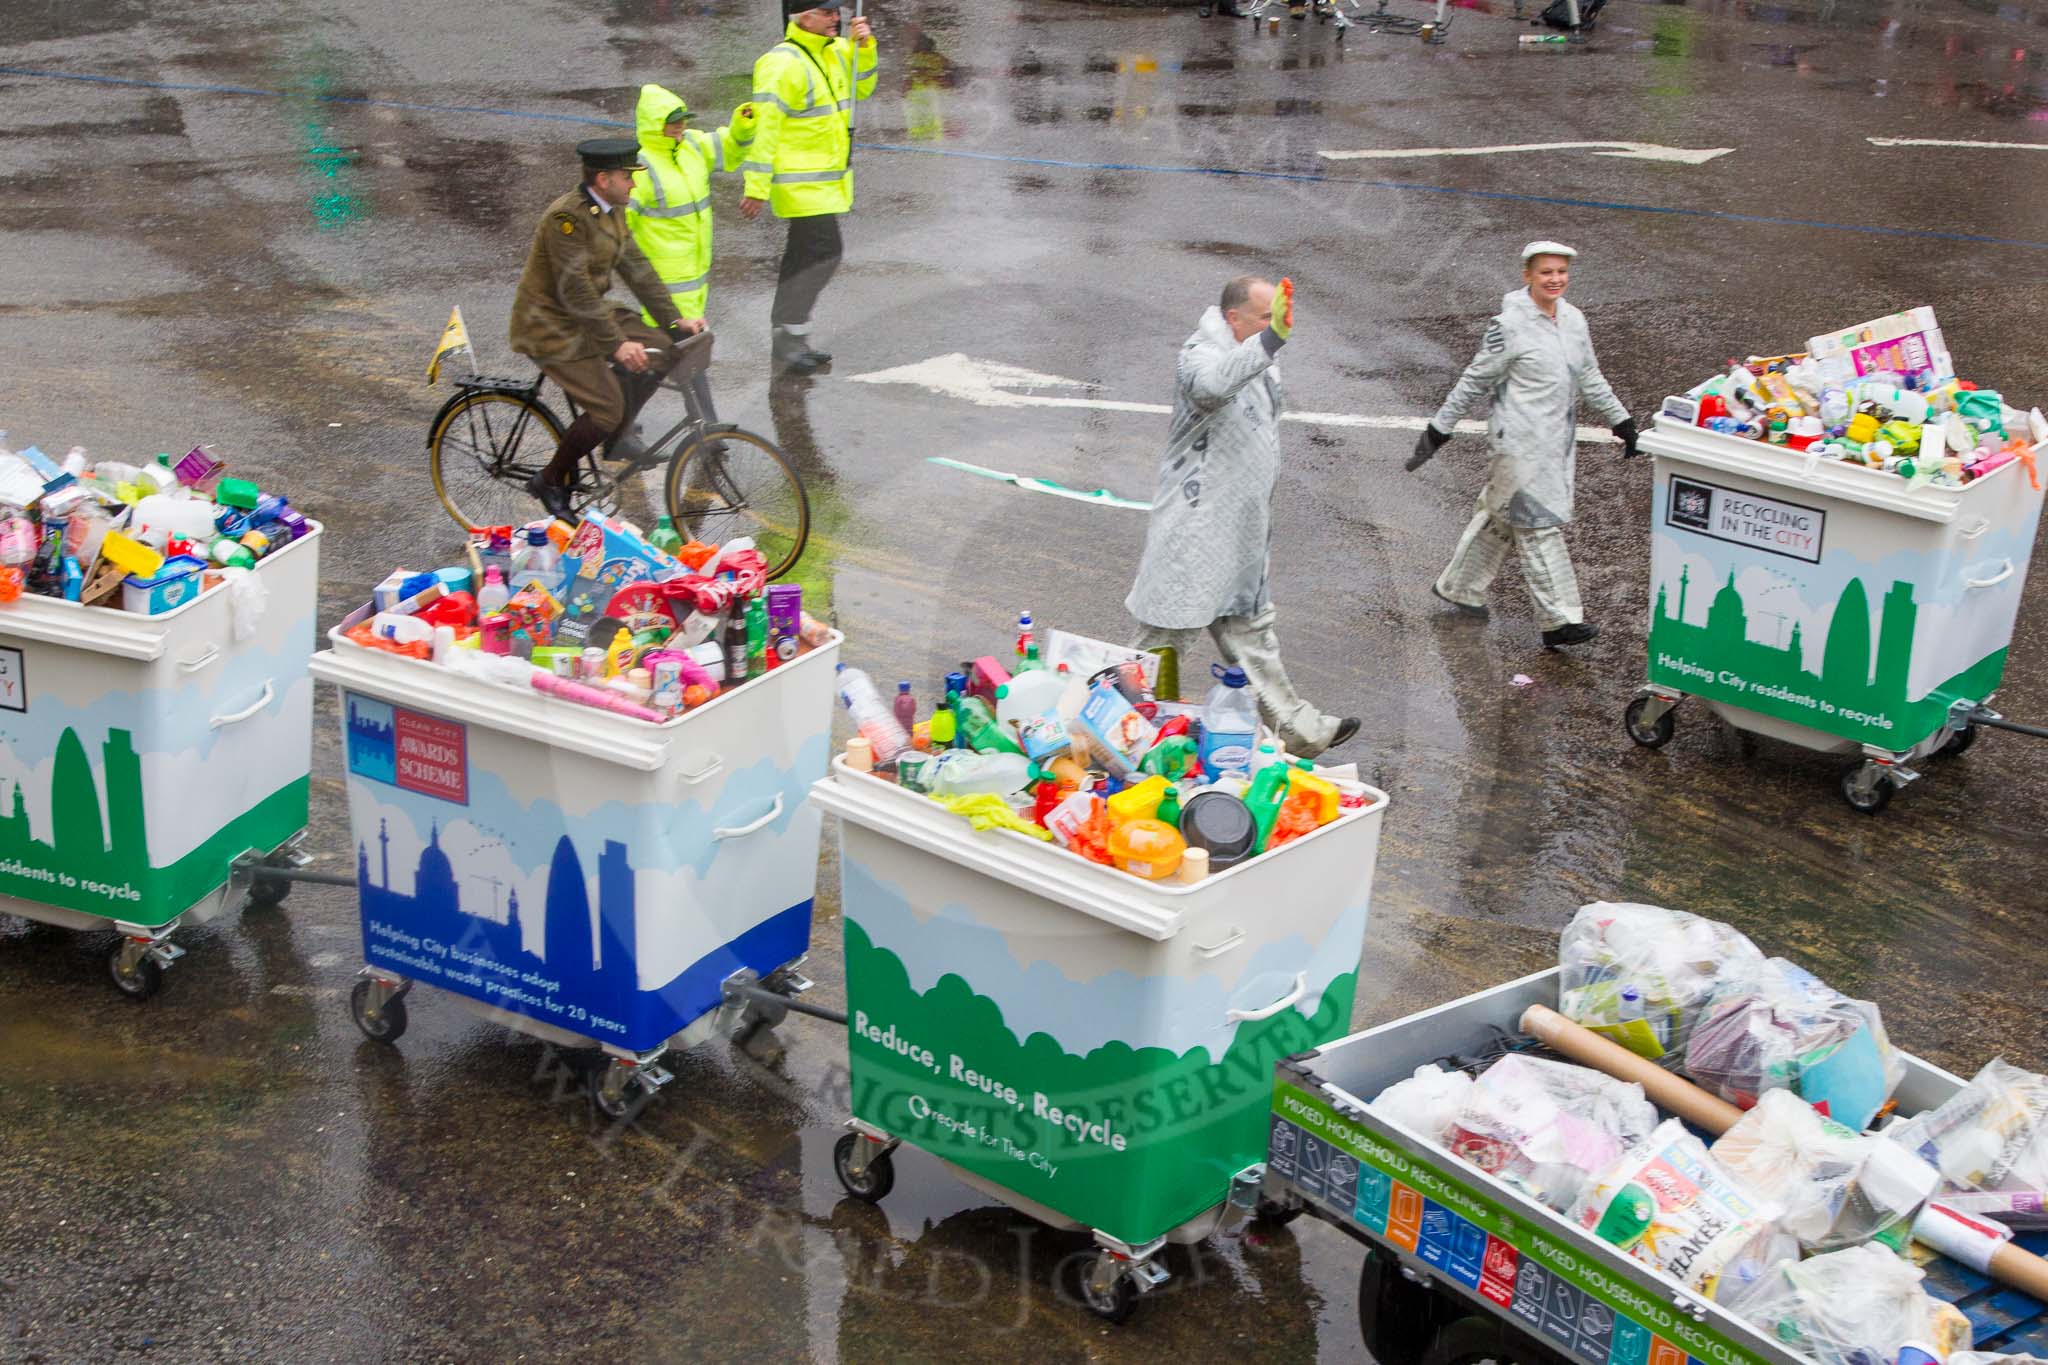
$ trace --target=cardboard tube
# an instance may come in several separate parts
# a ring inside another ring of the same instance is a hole
[[[1718,1137],[1741,1117],[1742,1110],[1546,1007],[1531,1006],[1522,1016],[1520,1030],[1563,1055],[1617,1079],[1638,1084],[1656,1106]]]
[[[1567,1057],[1615,1078],[1641,1085],[1649,1099],[1658,1107],[1717,1137],[1740,1119],[1743,1111],[1545,1006],[1536,1005],[1523,1013],[1520,1030]],[[1985,1272],[2001,1283],[2048,1303],[2048,1260],[2005,1242],[1990,1253]]]

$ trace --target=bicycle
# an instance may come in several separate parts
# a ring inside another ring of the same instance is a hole
[[[667,463],[661,504],[680,532],[713,545],[750,535],[767,563],[771,580],[787,573],[801,555],[808,537],[810,514],[804,482],[785,454],[768,438],[716,419],[706,381],[712,338],[707,330],[682,343],[680,359],[656,386],[682,396],[686,416],[640,453],[614,460],[607,449],[587,454],[568,490],[572,511],[615,510],[630,481]],[[547,376],[540,372],[530,381],[480,374],[456,381],[457,391],[434,417],[427,440],[430,477],[443,507],[467,531],[533,520],[537,506],[525,486],[548,463],[567,425],[541,397]],[[579,407],[564,395],[573,422]]]

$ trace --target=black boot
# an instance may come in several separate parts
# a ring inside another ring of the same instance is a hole
[[[1590,623],[1568,623],[1542,633],[1542,643],[1546,649],[1556,649],[1563,646],[1588,643],[1599,635],[1598,627]]]
[[[831,362],[831,355],[810,348],[806,339],[777,326],[773,333],[772,358],[777,369],[798,374],[811,374]]]
[[[548,466],[527,483],[527,491],[541,502],[551,516],[564,520],[574,520],[574,511],[571,501],[570,486],[583,459],[603,439],[604,431],[588,413],[579,415],[562,436]]]

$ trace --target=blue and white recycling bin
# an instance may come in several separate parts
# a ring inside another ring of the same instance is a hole
[[[382,982],[428,983],[483,1008],[492,1018],[544,1038],[595,1043],[618,1057],[692,1045],[714,1030],[725,980],[745,968],[765,978],[808,953],[821,821],[806,793],[827,769],[839,637],[662,725],[639,720],[356,644],[342,634],[367,608],[328,633],[331,647],[314,658],[315,675],[337,685],[365,960]]]

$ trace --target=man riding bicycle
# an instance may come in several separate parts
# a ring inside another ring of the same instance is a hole
[[[622,434],[681,353],[675,341],[703,330],[703,321],[682,319],[668,290],[634,240],[623,213],[640,161],[637,143],[625,138],[600,138],[577,144],[584,171],[582,186],[550,203],[536,230],[514,300],[510,323],[510,347],[534,360],[582,410],[563,434],[549,465],[526,486],[553,517],[569,517],[569,486],[582,459],[599,445]],[[615,271],[659,327],[649,327],[634,310],[605,301]],[[648,356],[648,347],[663,349],[659,360]],[[628,372],[623,386],[613,364]]]

